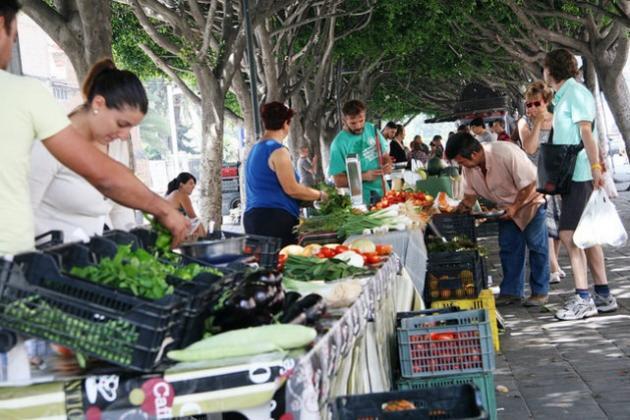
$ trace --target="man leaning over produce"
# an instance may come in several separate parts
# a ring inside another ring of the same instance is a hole
[[[173,235],[174,244],[182,240],[187,233],[188,223],[183,216],[163,199],[149,190],[124,166],[113,160],[93,146],[72,127],[65,113],[52,96],[38,81],[5,72],[11,59],[12,48],[17,34],[17,14],[20,7],[17,0],[1,0],[0,5],[0,124],[3,132],[0,136],[0,255],[13,254],[34,249],[34,226],[28,188],[28,177],[31,148],[35,139],[40,139],[53,156],[66,166],[84,177],[102,193],[120,204],[154,214],[162,224],[170,230]]]
[[[536,191],[537,172],[535,167],[528,158],[524,151],[514,144],[507,142],[495,142],[482,144],[469,133],[457,133],[449,138],[445,153],[447,158],[455,161],[463,167],[464,188],[464,198],[457,208],[457,212],[470,212],[479,195],[495,203],[506,212],[499,221],[499,242],[503,279],[500,286],[500,294],[497,302],[504,305],[522,301],[524,290],[525,263],[526,245],[529,251],[531,296],[524,301],[524,306],[540,306],[545,304],[548,298],[549,278],[548,246],[545,216],[545,201],[543,196]]]
[[[372,192],[380,199],[384,194],[382,186],[381,177],[392,172],[392,163],[389,153],[389,148],[386,141],[373,124],[366,122],[366,107],[364,103],[358,100],[351,100],[344,105],[342,111],[343,115],[344,129],[336,135],[331,145],[330,154],[330,160],[328,172],[332,176],[337,187],[348,187],[348,180],[346,172],[346,158],[351,154],[357,154],[360,160],[363,185],[363,202],[369,205]],[[380,141],[383,166],[380,165],[376,141],[376,133]]]

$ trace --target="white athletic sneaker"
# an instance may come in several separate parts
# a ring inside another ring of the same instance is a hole
[[[602,313],[613,312],[618,309],[618,305],[615,297],[611,293],[608,297],[604,297],[594,292],[593,299],[595,304],[598,311]]]
[[[578,320],[597,315],[598,311],[592,296],[587,299],[581,298],[578,294],[575,294],[565,302],[562,308],[555,313],[555,317],[561,320]]]
[[[560,272],[552,272],[554,273],[550,273],[550,278],[549,283],[552,284],[557,284],[561,282],[561,278],[562,276]]]

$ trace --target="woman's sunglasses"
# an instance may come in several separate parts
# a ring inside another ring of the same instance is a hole
[[[535,101],[533,102],[527,102],[526,105],[527,108],[531,108],[532,106],[539,107],[541,105],[541,101]]]

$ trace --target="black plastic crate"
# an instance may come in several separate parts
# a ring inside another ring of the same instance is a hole
[[[478,297],[485,284],[485,272],[483,259],[476,250],[466,251],[434,253],[429,254],[425,285],[425,297],[430,301],[458,299],[473,299]]]
[[[465,237],[476,243],[477,237],[475,223],[475,219],[473,216],[466,214],[437,214],[432,217],[432,221],[437,229],[446,239],[451,240],[455,237]],[[427,235],[431,234],[430,229],[427,229]]]
[[[60,274],[58,266],[52,256],[39,253],[28,253],[15,256],[14,263],[2,262],[3,274],[0,280],[0,326],[24,335],[45,339],[70,348],[78,352],[125,367],[142,371],[149,371],[159,364],[165,348],[174,341],[174,335],[180,328],[184,303],[179,295],[171,295],[155,301],[135,297],[86,280]]]
[[[478,238],[483,238],[498,237],[499,231],[499,225],[498,220],[487,220],[478,224],[476,228],[476,234]]]
[[[336,420],[343,420],[414,419],[488,419],[488,413],[484,410],[481,400],[481,396],[477,388],[470,384],[452,386],[369,394],[337,397],[332,406],[332,418]],[[385,411],[386,404],[399,401],[411,402],[416,408],[402,411]]]
[[[261,267],[266,268],[275,269],[277,265],[278,255],[281,244],[280,238],[248,234],[221,240],[201,241],[183,244],[179,247],[183,255],[214,265],[223,265],[239,261],[246,261],[257,262]]]
[[[208,305],[211,300],[213,292],[211,286],[219,277],[211,273],[201,273],[189,281],[170,276],[165,280],[174,287],[174,293],[182,298],[184,302],[183,314],[183,320],[178,331],[173,334],[174,338],[173,347],[180,348],[199,340],[202,336],[204,331],[203,327],[205,319],[208,315]],[[130,244],[134,249],[138,243],[135,236],[122,232],[122,234],[110,235],[106,237],[94,237],[87,246],[80,244],[68,244],[53,250],[60,258],[60,267],[67,271],[76,266],[80,267],[97,263],[101,258],[114,257],[117,251],[117,244]],[[121,289],[120,293],[130,293]]]

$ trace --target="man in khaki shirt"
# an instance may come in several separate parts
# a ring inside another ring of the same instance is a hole
[[[523,302],[527,306],[539,306],[546,303],[549,286],[548,244],[545,217],[545,201],[543,196],[536,191],[536,168],[521,149],[512,143],[504,142],[495,142],[482,145],[469,133],[457,133],[448,140],[445,153],[447,158],[456,161],[463,167],[464,189],[464,198],[458,208],[458,212],[469,212],[479,196],[496,203],[505,213],[499,222],[499,237],[500,253],[503,275],[498,302],[507,304],[519,301],[523,298],[524,290],[525,263],[526,247],[529,251],[531,296]]]

